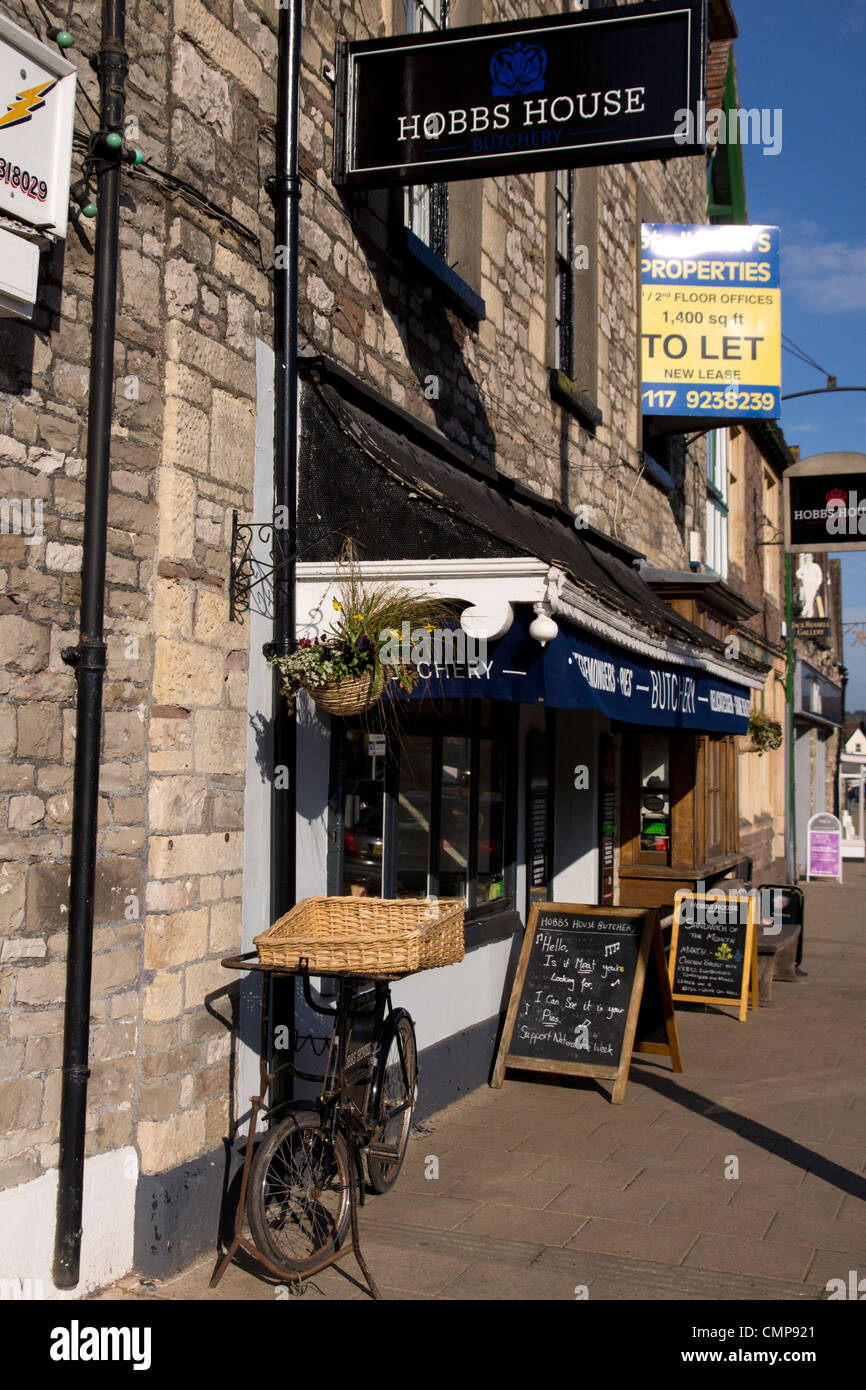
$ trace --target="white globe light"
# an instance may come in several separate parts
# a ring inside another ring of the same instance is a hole
[[[529,628],[529,633],[543,648],[558,636],[559,632],[558,625],[549,614],[541,612],[534,619]]]

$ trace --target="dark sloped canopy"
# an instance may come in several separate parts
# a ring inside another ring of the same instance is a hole
[[[392,405],[334,365],[318,357],[300,364],[306,381],[303,397],[299,510],[300,559],[338,559],[344,538],[353,538],[360,560],[398,560],[532,556],[565,571],[575,585],[649,633],[723,657],[725,644],[678,615],[647,585],[633,565],[639,553],[590,527],[576,529],[574,514],[455,447],[441,433]]]

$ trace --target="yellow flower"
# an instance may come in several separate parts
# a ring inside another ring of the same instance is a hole
[[[342,611],[342,607],[335,597],[332,601],[333,607],[336,611]]]
[[[353,621],[363,621],[363,615],[358,613],[353,615]]]
[[[426,629],[428,632],[433,633],[435,628],[431,625],[427,624],[426,626],[425,624]]]

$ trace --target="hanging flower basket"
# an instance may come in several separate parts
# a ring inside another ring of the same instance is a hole
[[[332,680],[321,686],[308,686],[308,692],[317,706],[331,714],[347,717],[363,713],[372,707],[381,697],[383,685],[381,674],[369,669],[360,675],[339,680]]]
[[[432,634],[434,627],[455,621],[450,604],[383,583],[366,587],[361,581],[358,569],[350,557],[348,574],[332,601],[334,619],[331,626],[314,638],[302,637],[293,652],[270,659],[280,673],[280,688],[291,705],[300,689],[305,689],[317,706],[331,714],[346,717],[361,714],[373,707],[382,697],[389,682],[395,679],[407,694],[419,681],[419,672],[411,657],[411,643],[403,642],[403,635],[422,628]]]
[[[777,749],[782,745],[783,737],[783,730],[779,721],[762,712],[755,712],[750,715],[748,731],[752,741],[752,749],[762,755],[768,749]]]

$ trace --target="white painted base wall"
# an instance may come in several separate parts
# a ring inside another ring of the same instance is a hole
[[[419,1051],[431,1046],[498,1014],[506,1002],[503,993],[512,943],[510,938],[480,948],[466,956],[461,963],[416,974],[394,984],[391,991],[394,1004],[406,1008],[413,1017]]]
[[[129,1147],[88,1159],[85,1166],[80,1282],[74,1290],[58,1290],[52,1281],[58,1175],[56,1170],[34,1181],[0,1193],[0,1302],[23,1298],[73,1300],[124,1277],[133,1267],[135,1201],[138,1176],[138,1158],[134,1149]]]

